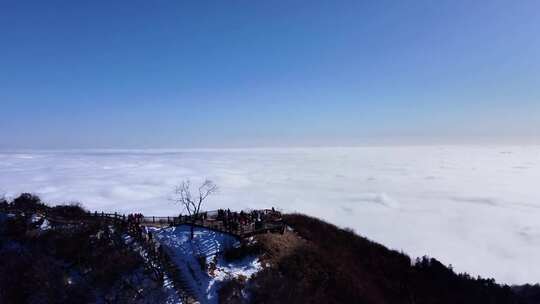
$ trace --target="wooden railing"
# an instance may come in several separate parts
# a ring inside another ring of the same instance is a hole
[[[278,215],[279,213],[272,210],[261,210],[256,212],[271,214],[275,212],[276,216],[269,216],[270,219],[260,221],[252,220],[243,221],[228,219],[219,219],[217,210],[204,212],[204,216],[195,217],[185,216],[155,216],[129,215],[117,213],[93,212],[88,212],[83,215],[71,216],[60,215],[55,212],[50,212],[49,208],[45,208],[36,212],[47,218],[51,222],[63,224],[77,224],[86,221],[106,220],[116,222],[122,222],[126,223],[134,221],[141,225],[156,227],[163,227],[183,225],[190,225],[213,230],[233,235],[242,238],[257,234],[270,232],[275,233],[283,233],[285,226]],[[5,205],[0,206],[0,210],[7,212],[21,212],[8,204]],[[247,218],[249,218],[249,213],[245,213]],[[240,213],[232,213],[237,216]]]

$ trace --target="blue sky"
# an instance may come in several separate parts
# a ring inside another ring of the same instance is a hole
[[[337,145],[506,142],[540,143],[540,1],[530,1],[22,1],[0,1],[0,148],[64,149],[69,148],[167,148]]]

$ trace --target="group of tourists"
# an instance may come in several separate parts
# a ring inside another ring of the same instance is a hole
[[[234,233],[242,234],[265,230],[274,229],[281,221],[281,213],[273,208],[269,209],[234,212],[229,209],[219,209],[216,211],[206,212],[202,212],[195,215],[180,215],[177,217],[171,217],[162,223],[167,225],[192,224],[216,229],[220,229]],[[132,213],[124,217],[126,225],[130,231],[137,234],[141,233],[139,230],[146,219],[141,213]],[[152,218],[152,223],[161,223],[164,218]]]
[[[144,217],[142,213],[130,213],[132,214],[128,214],[127,218],[127,222],[130,223],[141,223]]]
[[[263,223],[271,221],[277,221],[281,220],[281,213],[273,208],[270,210],[254,210],[247,212],[242,211],[238,212],[231,212],[230,209],[218,209],[217,214],[213,219],[222,223],[226,230],[232,231],[247,230],[257,230],[263,228]],[[206,215],[202,218],[206,219],[209,217]]]

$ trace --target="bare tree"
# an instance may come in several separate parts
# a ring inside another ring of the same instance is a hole
[[[189,216],[193,224],[200,217],[201,213],[201,208],[207,197],[217,192],[218,188],[213,182],[207,179],[198,187],[198,191],[194,194],[191,189],[191,184],[190,180],[184,180],[177,186],[175,188],[173,201],[183,207],[185,211]],[[193,225],[191,228],[191,238],[193,238]]]

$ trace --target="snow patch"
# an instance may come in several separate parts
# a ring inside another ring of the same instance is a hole
[[[159,242],[167,249],[178,268],[181,270],[191,289],[197,293],[200,299],[206,299],[208,303],[218,303],[218,298],[217,293],[222,283],[228,280],[242,277],[249,279],[263,267],[257,257],[247,257],[241,260],[232,262],[226,262],[220,254],[225,250],[233,247],[239,245],[239,241],[233,236],[223,233],[203,228],[198,227],[194,229],[194,236],[191,240],[191,227],[186,225],[161,229],[152,229],[150,230]],[[204,258],[208,266],[215,262],[215,270],[203,270],[197,258]]]
[[[46,219],[45,218],[40,226],[40,229],[43,231],[49,230],[51,227],[50,222]]]

